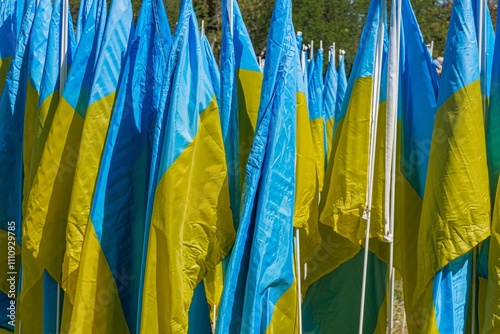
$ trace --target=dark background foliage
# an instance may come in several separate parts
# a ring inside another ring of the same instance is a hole
[[[346,52],[346,61],[348,70],[353,61],[367,12],[370,0],[293,0],[293,17],[295,29],[303,32],[304,42],[315,41],[315,47],[319,47],[319,41],[322,40],[325,48],[335,42],[337,50],[343,48]],[[429,45],[434,40],[434,57],[443,56],[453,0],[411,0],[418,21],[425,40]],[[257,56],[264,56],[267,37],[274,1],[270,0],[239,0],[238,2],[246,25],[252,40]],[[219,55],[221,36],[221,0],[193,0],[198,19],[205,21],[206,34],[213,47],[215,55]],[[180,0],[164,0],[171,29],[173,34],[179,11]],[[494,25],[496,27],[498,1],[488,0],[489,7]],[[76,20],[80,0],[70,0],[71,10]],[[135,17],[140,13],[141,0],[132,0]]]

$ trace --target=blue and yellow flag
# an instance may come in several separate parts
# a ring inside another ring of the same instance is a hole
[[[325,133],[323,101],[323,49],[318,49],[316,53],[316,61],[313,56],[309,61],[308,72],[308,102],[310,123],[314,146],[314,150],[316,159],[316,168],[320,192],[323,188],[323,183],[325,172]]]
[[[366,224],[363,215],[366,204],[369,158],[370,118],[372,99],[372,84],[375,71],[375,53],[381,16],[380,4],[379,0],[373,0],[371,3],[346,92],[339,118],[331,156],[332,162],[331,167],[327,173],[326,184],[322,197],[324,208],[321,214],[321,222],[328,226],[332,226],[337,233],[346,238],[356,245],[360,245],[365,236],[366,230]],[[372,218],[371,238],[383,239],[384,233],[379,231],[382,218],[381,187],[375,182],[373,193],[373,205],[370,209]],[[385,112],[379,112],[377,147],[377,157],[374,174],[377,178],[384,173],[380,165],[383,160],[378,154],[383,151],[383,145],[379,144],[383,136],[385,125]],[[379,110],[385,111],[385,83],[386,75],[385,64],[382,68]],[[384,35],[383,56],[386,60],[386,36]]]
[[[5,83],[12,59],[15,53],[18,37],[21,27],[21,25],[25,12],[26,1],[11,0],[7,1],[4,1],[0,7],[0,36],[2,36],[2,42],[0,45],[0,95],[2,94],[3,88]]]
[[[303,305],[303,330],[308,333],[329,332],[338,328],[343,332],[355,332],[359,325],[359,311],[360,307],[364,249],[361,246],[365,231],[365,225],[362,215],[365,204],[368,163],[369,120],[371,109],[373,75],[376,71],[375,66],[375,55],[382,17],[381,1],[373,0],[370,6],[353,67],[341,109],[336,118],[337,125],[320,205],[321,219],[319,230],[322,239],[321,246],[313,257],[308,260],[305,283],[308,288]],[[367,290],[364,321],[364,333],[385,332],[386,328],[385,286],[386,264],[373,253],[369,252],[368,275],[371,279],[367,285]],[[382,73],[379,110],[385,110],[385,87]],[[370,248],[376,250],[378,255],[382,253],[381,242],[373,237],[379,236],[373,233]],[[380,204],[374,203],[372,210],[375,223],[379,218],[374,213]],[[379,132],[381,126],[382,112],[379,112]],[[385,44],[380,46],[386,53]],[[356,236],[357,227],[360,234]]]
[[[481,90],[479,77],[478,58],[478,50],[474,26],[472,4],[470,0],[456,0],[453,5],[446,47],[446,56],[440,81],[438,100],[433,133],[418,236],[417,259],[417,280],[413,301],[414,305],[421,300],[429,315],[425,317],[421,328],[421,332],[439,332],[444,333],[465,331],[471,284],[472,249],[490,235],[490,201]]]
[[[60,94],[61,44],[61,29],[65,23],[68,29],[66,62],[69,69],[75,50],[75,42],[71,15],[67,15],[69,19],[66,23],[61,22],[62,1],[56,0],[53,9],[50,1],[40,1],[35,18],[32,36],[30,38],[29,78],[24,127],[24,173],[23,212],[24,212],[29,193],[43,150],[55,111],[58,105]],[[45,7],[44,11],[41,7]]]
[[[257,120],[257,114],[260,100],[262,81],[262,73],[256,58],[254,50],[240,11],[237,1],[222,0],[222,21],[221,70],[221,100],[220,111],[225,150],[229,176],[229,185],[231,200],[231,206],[236,229],[239,224],[241,189],[244,181],[246,165],[253,141]],[[232,11],[230,7],[233,3]]]
[[[192,2],[188,0],[182,2],[167,71],[173,69],[173,74],[166,79],[170,81],[165,116],[158,120],[166,123],[158,126],[164,133],[154,138],[164,142],[159,146],[158,157],[153,159],[151,189],[148,209],[146,225],[146,251],[144,263],[145,270],[141,305],[140,331],[146,333],[169,332],[186,332],[188,328],[188,312],[192,301],[194,288],[226,255],[233,243],[235,235],[230,207],[227,170],[221,126],[215,92],[210,79],[208,58],[204,57],[197,21]]]
[[[326,166],[329,160],[334,138],[334,133],[335,111],[337,105],[336,101],[337,97],[338,85],[338,81],[337,72],[335,64],[335,59],[334,48],[330,48],[329,61],[325,78],[324,91],[323,93],[324,105],[325,139],[326,147],[325,155],[326,161]]]
[[[194,310],[200,309],[202,310],[206,309],[206,303],[207,301],[210,308],[210,318],[212,322],[216,321],[216,315],[219,305],[223,287],[223,264],[221,261],[214,270],[210,271],[204,279],[203,284],[201,282],[195,291],[195,297],[192,298],[198,301],[203,305],[191,305],[190,312],[200,313]],[[212,84],[214,88],[218,104],[220,106],[221,95],[220,94],[221,83],[220,72],[216,60],[209,42],[203,30],[202,32],[201,38],[203,46],[203,52],[208,61],[209,71]],[[204,324],[195,320],[189,323],[190,332],[195,333],[199,330],[204,330],[199,328],[198,324],[204,326]],[[206,297],[206,301],[202,302],[202,298],[196,298],[197,291],[203,292]],[[192,317],[189,315],[191,321]]]
[[[395,221],[395,266],[402,275],[407,322],[410,333],[423,333],[421,327],[427,312],[422,303],[414,304],[413,298],[417,280],[417,261],[418,235],[428,164],[434,120],[437,104],[438,76],[420,30],[409,0],[403,0],[401,11],[400,74],[400,81],[398,125],[397,163]]]
[[[78,158],[75,171],[68,214],[66,237],[66,250],[63,268],[63,286],[70,301],[75,303],[79,301],[72,299],[76,296],[77,281],[83,281],[78,276],[81,257],[87,227],[90,215],[90,209],[97,179],[100,164],[113,107],[115,103],[117,88],[129,42],[129,38],[133,28],[133,15],[130,0],[114,0],[112,4],[108,15],[99,53],[94,70],[94,77],[90,89],[89,100],[79,146]],[[78,313],[77,309],[73,310]]]
[[[482,269],[481,264],[484,264],[486,257],[488,267],[487,278],[488,278],[484,317],[484,325],[483,329],[484,333],[494,333],[500,330],[500,307],[498,303],[498,299],[500,295],[500,274],[499,270],[500,264],[500,207],[499,203],[500,199],[498,183],[500,171],[500,156],[498,149],[500,142],[500,37],[495,40],[494,55],[492,62],[491,87],[486,130],[486,143],[488,163],[488,168],[490,184],[490,191],[493,213],[491,229],[491,236],[488,253],[484,247],[488,242],[483,243],[478,261],[478,269]],[[497,35],[500,28],[497,25]],[[483,253],[490,255],[482,257]]]
[[[481,88],[483,96],[486,97],[486,108],[489,108],[492,80],[493,62],[495,43],[495,34],[488,5],[485,5],[484,20],[485,33],[483,37],[484,39],[486,55],[482,61],[486,61],[486,71],[481,81]],[[492,115],[493,123],[491,127],[489,112],[486,115],[486,128],[488,161],[490,184],[490,195],[493,209],[495,198],[496,188],[499,172],[500,158],[496,150],[490,149],[491,145],[487,143],[491,141],[490,134],[495,124],[495,115]],[[490,244],[490,238],[489,238],[481,245],[477,261],[477,274],[483,279],[488,279],[488,256]],[[480,35],[478,12],[478,0],[473,0],[472,3],[476,28],[476,36]]]
[[[23,273],[23,291],[29,291],[29,286],[24,284],[42,273],[43,269],[47,270],[54,279],[61,283],[63,258],[65,247],[66,224],[71,190],[83,123],[83,119],[88,105],[88,91],[94,71],[95,59],[97,48],[100,43],[106,14],[106,1],[93,1],[91,9],[92,15],[88,22],[82,38],[85,42],[80,44],[75,53],[63,92],[56,109],[46,139],[26,205],[26,212],[23,222],[24,247],[31,253],[38,269]],[[27,274],[36,276],[28,280]]]
[[[47,137],[58,103],[60,94],[61,46],[61,30],[64,24],[68,29],[66,58],[68,67],[71,63],[74,52],[74,44],[73,25],[70,19],[66,22],[61,21],[63,1],[54,1],[53,8],[50,2],[41,1],[37,8],[32,35],[30,41],[29,81],[24,124],[24,179],[23,212],[25,212],[30,191],[40,160]],[[57,300],[57,286],[48,274],[42,280],[39,273],[43,267],[36,263],[31,253],[27,248],[23,247],[22,252],[24,276],[19,309],[22,316],[22,322],[31,324],[40,314],[41,302],[38,298],[43,298],[43,313],[45,318],[44,323],[44,330],[48,331],[50,326],[55,325],[54,319]],[[39,290],[42,285],[44,289],[42,294]]]
[[[296,66],[296,104],[297,108],[296,123],[296,183],[294,213],[294,227],[301,228],[301,259],[307,259],[320,242],[320,238],[318,234],[318,218],[319,184],[316,169],[317,168],[313,137],[310,124],[307,100],[306,76],[303,75],[300,57],[301,53],[300,48],[297,49]],[[300,40],[301,44],[301,35],[297,35]]]
[[[27,93],[27,68],[29,44],[29,37],[32,29],[36,5],[35,1],[29,1],[27,5],[26,10],[14,53],[6,78],[5,85],[0,97],[0,169],[1,173],[0,188],[5,189],[0,196],[0,239],[3,245],[7,245],[9,232],[14,233],[16,237],[16,247],[21,244],[21,234],[23,171],[22,161],[23,151],[23,133],[24,111]],[[9,286],[7,281],[8,263],[8,255],[5,251],[0,257],[1,277],[0,290],[8,294]],[[11,5],[15,7],[16,3],[5,2],[2,6],[2,10],[7,10]],[[4,21],[6,25],[16,24],[14,17],[12,22]],[[12,15],[16,15],[16,11],[11,11]],[[16,228],[7,229],[11,225]],[[16,252],[20,251],[19,247]]]
[[[161,1],[149,0],[143,2],[135,34],[130,44],[123,69],[103,152],[84,239],[72,313],[68,328],[70,332],[90,333],[96,328],[103,332],[127,333],[136,331],[137,323],[139,289],[146,210],[153,128],[160,109],[161,90],[163,75],[160,71],[164,71],[171,43],[171,35],[164,6]],[[103,302],[102,291],[107,289],[112,292],[108,295],[109,299]],[[127,17],[128,13],[118,13],[122,17]],[[110,17],[114,16],[112,7]]]
[[[345,67],[345,55],[343,54],[340,58],[338,70],[337,75],[337,88],[336,103],[334,119],[334,137],[335,135],[339,121],[345,117],[345,114],[342,113],[342,106],[346,92],[347,86],[347,79]]]
[[[20,279],[19,269],[20,261],[21,231],[23,179],[23,140],[24,130],[23,126],[27,93],[28,71],[27,65],[29,56],[29,37],[32,31],[35,14],[36,1],[28,1],[18,39],[14,41],[16,45],[14,52],[8,48],[9,34],[14,39],[19,17],[17,4],[22,1],[16,2],[6,2],[2,4],[1,15],[11,15],[10,19],[5,18],[3,22],[8,31],[4,31],[7,36],[6,45],[2,45],[2,52],[1,57],[6,54],[6,62],[3,66],[11,62],[5,77],[3,73],[2,84],[4,88],[0,97],[0,169],[2,177],[0,179],[0,188],[5,190],[0,196],[0,243],[6,246],[4,253],[0,257],[0,298],[4,299],[6,294],[12,301]],[[8,252],[7,246],[12,246],[13,241],[15,249]],[[13,285],[7,280],[14,276]],[[6,308],[2,313],[4,316]]]
[[[296,280],[294,272],[293,235],[295,188],[296,109],[298,53],[292,19],[291,1],[276,1],[271,21],[264,72],[264,79],[256,135],[247,166],[242,201],[242,213],[236,241],[227,272],[217,327],[217,333],[297,332],[297,299]],[[280,189],[279,194],[274,189]]]
[[[28,60],[26,65],[28,68],[27,92],[25,109],[24,126],[23,165],[24,172],[23,193],[23,212],[27,197],[27,192],[30,187],[30,174],[35,128],[37,117],[42,80],[46,58],[49,33],[49,27],[51,26],[52,4],[52,0],[41,0],[36,9],[33,24],[33,29],[29,40],[28,53]],[[60,51],[57,58],[60,59]]]

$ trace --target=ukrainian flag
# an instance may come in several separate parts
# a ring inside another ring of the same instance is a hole
[[[217,333],[297,332],[297,296],[293,257],[293,234],[295,191],[296,134],[297,120],[296,108],[298,59],[298,53],[292,20],[291,1],[277,1],[274,8],[267,46],[267,53],[264,71],[264,80],[256,135],[247,166],[242,203],[242,213],[236,241],[227,272],[217,327]]]
[[[10,303],[5,295],[9,295],[10,285],[7,279],[11,276],[8,272],[16,272],[16,285],[20,279],[20,248],[22,244],[21,235],[23,176],[23,135],[24,110],[26,103],[28,75],[27,65],[29,56],[29,37],[32,31],[36,7],[35,1],[30,1],[27,5],[19,35],[16,40],[20,15],[17,2],[7,2],[2,5],[1,13],[11,18],[4,17],[3,22],[7,31],[5,31],[7,38],[12,37],[16,45],[14,51],[8,47],[8,40],[1,48],[2,52],[1,57],[5,54],[10,65],[6,74],[0,73],[3,77],[1,84],[4,88],[0,97],[0,158],[2,177],[0,181],[0,187],[5,190],[0,197],[0,240],[2,245],[7,245],[9,240],[9,234],[14,234],[16,238],[16,265],[13,269],[9,264],[8,252],[6,250],[0,257],[0,297]],[[4,64],[0,64],[0,68],[5,68]]]
[[[29,73],[28,92],[26,105],[24,129],[24,172],[23,213],[26,208],[26,203],[33,180],[38,168],[40,159],[55,112],[58,105],[60,93],[61,43],[61,31],[63,24],[61,17],[62,1],[54,1],[54,10],[51,2],[42,0],[37,8],[32,35],[30,39],[30,53],[28,63]],[[71,16],[68,12],[68,22],[64,23],[68,26],[67,53],[66,57],[68,69],[71,64],[76,47]]]
[[[0,196],[0,239],[3,245],[7,245],[9,223],[14,221],[15,231],[9,231],[15,233],[17,244],[21,246],[21,223],[23,175],[22,159],[23,151],[23,133],[24,111],[27,93],[27,66],[29,43],[29,37],[31,33],[35,14],[35,1],[30,1],[27,6],[11,65],[6,78],[5,85],[0,97],[0,171],[2,176],[0,180],[0,189],[5,189]],[[8,255],[5,251],[0,257],[1,277],[0,290],[7,293],[9,289],[6,274],[10,271],[8,267]],[[5,9],[10,5],[7,1]],[[19,264],[19,257],[15,263]],[[15,24],[14,20],[11,24]]]
[[[495,42],[495,50],[492,62],[491,87],[486,132],[486,141],[490,187],[490,193],[493,211],[491,230],[491,237],[489,245],[489,250],[485,248],[486,242],[483,244],[478,261],[478,269],[482,269],[480,265],[487,261],[488,269],[487,276],[488,280],[484,316],[484,326],[482,330],[486,333],[494,333],[500,330],[500,307],[497,302],[500,295],[499,281],[500,283],[500,274],[499,270],[500,266],[500,222],[499,218],[500,210],[498,203],[500,200],[498,183],[500,170],[500,155],[497,150],[500,144],[500,41],[498,37]],[[481,257],[484,253],[489,256]]]
[[[308,100],[310,123],[314,146],[314,150],[316,158],[316,168],[320,192],[323,188],[323,183],[325,171],[325,133],[324,135],[325,126],[323,122],[324,117],[323,100],[323,50],[319,49],[317,51],[316,60],[312,59],[310,60],[308,68]]]
[[[379,0],[373,0],[370,5],[366,23],[361,37],[360,46],[353,65],[352,74],[348,85],[339,118],[331,156],[333,162],[327,173],[325,192],[321,195],[324,202],[324,208],[321,214],[321,222],[328,226],[332,226],[337,233],[346,238],[356,245],[360,245],[365,236],[366,231],[363,213],[365,209],[367,189],[369,149],[371,98],[365,98],[372,95],[372,77],[375,70],[374,66],[375,54],[381,11],[381,4]],[[375,181],[373,193],[374,201],[371,210],[372,219],[371,238],[377,238],[383,241],[384,235],[382,219],[382,186]],[[377,147],[377,157],[374,174],[376,178],[383,174],[383,157],[385,137],[385,112],[379,112]],[[383,57],[379,110],[385,111],[385,89],[387,53],[387,36],[384,36]],[[371,246],[384,259],[386,247],[374,240]]]
[[[485,5],[485,32],[486,56],[484,60],[486,61],[486,67],[485,80],[481,80],[481,89],[483,94],[487,100],[487,109],[490,102],[491,88],[492,82],[493,60],[495,44],[495,34],[488,5]],[[491,127],[489,111],[486,116],[486,127],[488,163],[490,183],[490,195],[492,203],[492,211],[494,206],[496,187],[499,173],[500,163],[500,158],[496,150],[488,143],[492,140],[489,134],[494,131],[495,121],[495,115],[492,115],[493,123]],[[477,263],[477,274],[483,279],[488,279],[488,256],[490,244],[490,237],[480,247]],[[476,28],[476,36],[479,36],[478,1],[473,0],[472,3]]]
[[[73,307],[68,329],[72,333],[87,333],[99,328],[100,332],[127,333],[136,331],[137,321],[139,287],[145,222],[152,142],[152,134],[157,114],[160,112],[160,105],[163,74],[157,70],[164,71],[171,43],[171,36],[165,10],[162,1],[149,0],[143,2],[135,34],[130,44],[123,69],[103,152],[84,239]],[[110,19],[115,15],[126,18],[131,13],[119,13],[111,8]]]
[[[340,58],[338,70],[337,75],[337,88],[336,103],[334,119],[334,137],[338,126],[339,120],[344,118],[346,114],[342,114],[342,106],[344,98],[346,93],[347,85],[347,78],[345,68],[345,55],[342,55]]]
[[[319,183],[317,178],[316,165],[316,160],[311,129],[309,119],[309,113],[307,103],[307,97],[306,78],[302,73],[300,58],[297,56],[297,89],[296,97],[297,107],[296,134],[296,183],[294,213],[294,227],[299,228],[301,266],[303,267],[309,258],[311,258],[317,248],[321,243],[321,237],[318,230],[318,219]],[[297,35],[297,37],[301,45],[301,35]],[[297,53],[299,57],[301,53],[299,46]]]
[[[91,11],[93,14],[87,22],[85,32],[73,59],[66,83],[54,115],[40,159],[39,165],[33,180],[26,206],[26,213],[23,223],[23,235],[24,247],[33,255],[29,256],[36,262],[38,269],[23,273],[23,291],[28,292],[30,287],[24,283],[35,281],[45,268],[56,281],[61,282],[61,270],[64,252],[66,225],[69,200],[83,123],[83,119],[88,103],[88,90],[94,70],[95,56],[102,34],[95,28],[100,29],[104,23],[106,6],[105,1],[92,3]],[[28,274],[35,276],[28,278]]]
[[[0,45],[0,95],[2,94],[4,85],[7,78],[8,73],[13,56],[15,55],[16,45],[21,25],[25,10],[26,1],[8,0],[9,1],[4,1],[0,7],[0,36],[2,36],[2,42]]]
[[[152,175],[150,198],[146,228],[147,251],[145,255],[140,326],[140,331],[146,333],[171,332],[186,332],[188,328],[188,313],[196,285],[225,257],[234,240],[234,232],[227,181],[227,170],[221,126],[216,98],[210,77],[208,59],[203,55],[200,34],[192,2],[183,0],[167,70],[173,69],[171,77],[168,72],[165,90],[168,94],[165,115],[156,122],[166,122],[155,126],[164,133],[155,135],[155,140],[160,141],[157,156],[153,158]]]
[[[324,92],[323,96],[324,102],[324,111],[325,131],[326,153],[325,151],[326,164],[327,166],[330,155],[332,148],[334,136],[334,131],[335,111],[337,103],[336,102],[338,88],[338,83],[337,72],[335,64],[335,58],[334,49],[332,48],[332,52],[330,53],[328,66],[325,78]]]
[[[206,295],[206,299],[193,297],[193,300],[201,301],[201,305],[197,306],[193,304],[191,306],[190,312],[194,312],[193,310],[197,309],[206,310],[206,301],[210,307],[210,318],[213,323],[216,319],[216,313],[219,308],[219,305],[223,287],[223,263],[219,263],[214,270],[210,271],[204,279],[204,287],[201,282],[195,290],[195,296],[197,291],[204,291],[203,295]],[[220,93],[221,83],[220,72],[216,60],[209,42],[203,30],[202,31],[201,40],[203,47],[204,56],[207,58],[208,62],[210,77],[215,93],[218,105],[220,106],[221,97]],[[193,321],[189,326],[190,332],[197,333],[200,322],[198,321]],[[196,329],[192,329],[194,325]],[[190,319],[192,319],[190,314]]]
[[[68,67],[71,63],[74,50],[74,38],[71,20],[65,22],[61,22],[62,1],[55,1],[53,9],[51,2],[41,1],[37,8],[30,44],[28,93],[26,105],[24,128],[24,181],[23,212],[25,212],[31,186],[39,165],[40,159],[50,127],[59,99],[60,70],[61,66],[61,30],[64,23],[68,26],[68,48],[67,53]],[[57,285],[48,274],[42,280],[40,272],[43,268],[34,259],[31,252],[24,246],[22,252],[24,276],[19,308],[22,322],[32,324],[39,315],[40,306],[43,302],[43,312],[45,319],[51,319],[44,322],[44,331],[49,330],[49,325],[54,325],[56,302]]]
[[[90,214],[90,209],[97,179],[100,164],[110,120],[116,97],[116,92],[129,42],[129,38],[133,28],[133,15],[130,0],[114,0],[108,15],[99,53],[94,70],[95,74],[90,89],[89,100],[80,141],[78,158],[75,171],[68,214],[66,238],[66,250],[63,268],[63,287],[72,303],[76,303],[75,297],[79,272],[82,251]]]
[[[429,163],[418,235],[417,266],[417,281],[413,299],[415,304],[421,301],[424,308],[428,313],[421,327],[422,332],[465,332],[470,293],[472,254],[471,250],[490,235],[490,202],[481,91],[478,64],[478,50],[474,26],[472,4],[470,0],[456,0],[453,5],[446,47],[446,56],[441,77],[435,121],[429,158]]]
[[[396,193],[395,232],[395,266],[402,275],[407,322],[410,333],[422,333],[421,327],[426,310],[421,303],[415,305],[413,297],[416,285],[417,269],[417,263],[418,235],[427,171],[434,119],[437,105],[438,77],[421,33],[409,0],[402,1],[401,15],[400,82],[398,129]]]
[[[52,0],[41,0],[36,8],[33,24],[33,30],[29,39],[27,67],[28,69],[27,92],[25,109],[24,126],[23,163],[24,170],[23,195],[23,213],[30,185],[30,179],[31,159],[33,151],[33,147],[35,127],[37,120],[37,113],[39,106],[39,100],[46,57],[49,33],[49,28],[51,24],[52,8]],[[61,57],[59,53],[58,59]]]
[[[221,102],[220,113],[229,177],[229,185],[231,200],[231,206],[236,229],[239,224],[241,189],[244,181],[246,164],[253,142],[261,93],[262,79],[262,73],[256,58],[254,50],[240,11],[237,1],[222,0],[222,21],[221,70]],[[230,7],[233,3],[232,17]]]
[[[361,237],[346,233],[350,223],[362,224],[362,214],[365,202],[368,162],[368,145],[367,141],[369,129],[370,99],[365,98],[372,95],[372,80],[377,39],[381,17],[381,1],[375,0],[371,2],[352,72],[341,110],[336,118],[337,125],[325,181],[325,185],[320,206],[321,222],[319,229],[321,236],[321,246],[307,262],[305,284],[308,288],[302,307],[303,313],[303,332],[308,333],[321,333],[339,330],[346,333],[355,332],[358,328],[364,251],[361,247]],[[387,265],[370,251],[368,263],[368,279],[364,323],[364,333],[386,332],[385,281]],[[377,239],[371,239],[371,248],[379,254],[385,255],[385,250]],[[381,101],[385,101],[384,73],[382,75]],[[379,110],[385,110],[385,102],[380,102]],[[379,131],[383,121],[380,112]],[[378,146],[381,139],[377,138]],[[383,149],[379,146],[378,153]],[[385,66],[381,72],[385,73]]]
[[[488,263],[489,275],[487,283],[487,289],[484,310],[484,322],[479,324],[482,325],[481,333],[497,333],[500,328],[500,306],[498,302],[498,299],[500,295],[500,289],[499,285],[500,277],[499,265],[500,261],[500,233],[499,229],[500,223],[500,194],[499,192],[500,188],[497,184],[495,202],[493,213],[491,231],[492,237],[489,249],[489,261]],[[492,85],[493,89],[492,98],[495,94],[494,91],[494,80]],[[493,72],[493,81],[495,78],[495,72]]]

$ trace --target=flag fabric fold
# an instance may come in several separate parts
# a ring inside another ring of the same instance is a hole
[[[470,0],[454,1],[446,47],[446,56],[440,81],[437,106],[421,215],[418,236],[417,263],[417,279],[413,301],[414,306],[421,299],[434,316],[427,317],[422,326],[422,331],[455,332],[465,331],[471,287],[472,249],[490,235],[490,203],[481,89],[479,80],[478,53],[474,24],[472,5]]]
[[[261,93],[262,79],[262,73],[256,58],[249,34],[243,20],[237,1],[222,0],[222,18],[221,73],[221,100],[220,111],[223,136],[229,175],[229,185],[231,200],[231,206],[236,229],[239,224],[239,218],[241,195],[241,189],[244,181],[246,165],[252,144],[257,121],[257,115]],[[233,3],[232,12],[230,7]]]
[[[328,165],[328,159],[330,159],[330,155],[332,148],[334,136],[334,131],[335,115],[337,103],[336,103],[338,88],[338,79],[337,70],[335,64],[335,59],[334,48],[331,48],[329,57],[329,61],[325,78],[324,90],[323,94],[324,106],[325,137],[326,149],[325,153],[326,165]]]
[[[188,328],[188,315],[195,287],[227,254],[234,240],[234,230],[230,206],[227,169],[219,112],[214,89],[211,82],[208,59],[203,56],[201,38],[192,2],[188,0],[182,2],[179,18],[166,71],[173,70],[165,89],[168,95],[164,118],[156,120],[164,124],[156,125],[164,134],[155,135],[155,139],[163,142],[158,146],[157,157],[153,159],[150,187],[148,208],[145,233],[146,249],[140,312],[140,331],[149,333],[166,332],[186,332]]]
[[[438,76],[423,38],[411,5],[408,0],[403,0],[401,12],[400,73],[398,127],[398,136],[396,172],[395,241],[395,266],[402,275],[405,306],[408,328],[411,333],[420,333],[428,309],[421,303],[414,305],[413,300],[416,285],[417,269],[416,257],[418,246],[418,235],[425,185],[434,120],[437,104],[438,82]]]
[[[257,129],[253,146],[248,161],[242,199],[242,211],[240,225],[227,272],[217,327],[217,333],[238,332],[244,333],[265,332],[281,332],[293,333],[297,332],[297,296],[293,257],[293,220],[295,195],[296,95],[296,75],[298,60],[298,53],[292,19],[291,1],[284,0],[275,2],[269,35]]]
[[[161,92],[163,75],[157,75],[159,70],[164,70],[169,53],[171,37],[165,10],[162,2],[153,0],[143,2],[136,29],[125,57],[109,127],[100,164],[87,227],[85,233],[72,313],[68,328],[72,332],[90,333],[96,328],[104,332],[135,332],[137,327],[140,275],[144,234],[149,177],[153,127],[160,109]],[[102,291],[107,289],[112,292],[110,302],[102,303]]]

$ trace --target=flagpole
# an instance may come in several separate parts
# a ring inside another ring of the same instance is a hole
[[[309,57],[309,61],[313,61],[314,52],[313,54],[314,46],[314,41],[312,40],[310,44],[310,48],[309,50],[310,52]]]
[[[229,15],[230,21],[229,19],[230,25],[231,36],[233,39],[234,33],[234,29],[233,25],[234,17],[234,0],[229,0],[229,4],[230,6],[229,11]]]
[[[59,91],[60,97],[61,97],[67,78],[67,61],[68,39],[68,24],[69,20],[68,15],[69,7],[68,0],[62,0],[61,17],[61,49],[60,58]],[[60,317],[61,311],[61,287],[58,282],[57,287],[56,317],[56,334],[59,334],[61,321]]]
[[[477,3],[478,21],[477,25],[479,29],[478,34],[478,49],[479,55],[478,59],[480,72],[480,80],[482,100],[483,116],[483,121],[486,123],[487,110],[488,106],[486,93],[487,82],[486,73],[487,75],[486,47],[486,26],[485,13],[486,11],[485,0],[478,0]],[[477,247],[474,247],[472,251],[472,289],[471,293],[472,301],[471,330],[471,334],[476,334],[476,319],[477,297],[477,279],[476,275],[477,259]]]
[[[399,83],[400,50],[401,14],[401,0],[392,0],[391,17],[391,24],[388,69],[387,80],[388,84],[387,95],[386,122],[386,140],[385,163],[384,210],[385,232],[384,241],[390,243],[390,247],[389,264],[388,268],[389,272],[388,321],[387,332],[392,334],[394,315],[394,291],[395,271],[393,262],[394,258],[394,224],[395,202],[396,155],[397,121]]]
[[[301,308],[302,302],[302,287],[301,282],[302,278],[301,274],[300,251],[300,232],[298,228],[295,228],[295,251],[297,278],[297,291],[298,325],[299,326],[298,333],[302,334],[302,306]]]
[[[386,0],[382,0],[382,6],[379,19],[379,24],[377,34],[377,42],[375,54],[373,82],[372,83],[370,125],[369,160],[368,167],[367,190],[365,207],[362,218],[366,220],[366,231],[364,247],[364,255],[360,313],[359,330],[359,334],[363,334],[364,311],[366,291],[367,272],[369,249],[370,230],[371,220],[371,213],[375,160],[376,137],[378,118],[378,113],[382,62],[384,38],[384,28],[386,5]]]

